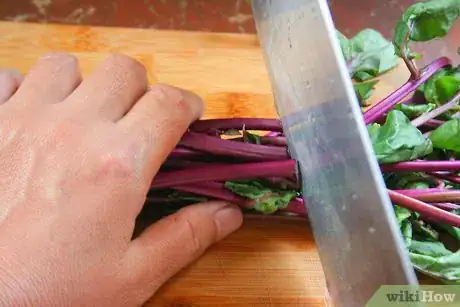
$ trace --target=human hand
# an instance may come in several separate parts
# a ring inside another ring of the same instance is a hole
[[[201,116],[203,108],[201,99],[192,93],[165,85],[156,85],[148,89],[146,71],[142,65],[125,56],[113,55],[99,66],[94,73],[82,82],[77,61],[74,57],[64,54],[52,54],[41,58],[25,78],[15,93],[21,78],[3,77],[10,82],[10,90],[4,90],[0,112],[0,306],[140,306],[168,279],[203,253],[207,247],[239,228],[242,222],[241,212],[236,206],[220,202],[193,205],[155,223],[132,241],[135,219],[143,205],[152,180],[160,166],[191,123]]]

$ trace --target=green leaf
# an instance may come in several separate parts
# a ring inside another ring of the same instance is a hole
[[[424,274],[439,280],[447,284],[460,284],[460,250],[454,253],[445,248],[441,242],[420,241],[412,240],[411,245],[409,248],[409,253],[411,261],[415,268]]]
[[[405,238],[409,235],[408,230],[401,228],[409,253],[411,261],[416,270],[428,276],[430,276],[446,284],[460,284],[460,251],[455,252],[455,253],[446,248],[444,244],[439,240],[438,236],[434,236],[429,233],[421,233],[426,238],[418,239],[413,237],[410,241],[410,245],[407,245],[408,239]],[[459,229],[445,224],[437,224],[437,226],[452,235],[455,239],[459,240],[460,236]],[[433,229],[427,224],[423,224],[423,222],[419,220],[412,220],[413,224],[413,229],[421,225],[430,231]],[[455,209],[452,213],[459,214]],[[415,231],[421,231],[419,229]],[[409,219],[404,220],[408,221]]]
[[[436,104],[430,103],[426,104],[398,104],[392,109],[397,110],[398,110],[402,112],[409,118],[414,118],[419,116],[423,114],[424,113],[429,112],[435,108],[436,108]]]
[[[256,180],[240,180],[236,181],[225,181],[225,187],[229,189],[236,194],[246,197],[250,199],[257,199],[262,197],[272,192],[270,188],[265,186],[262,181]]]
[[[414,41],[421,42],[443,37],[448,33],[456,19],[460,16],[460,0],[430,0],[432,1],[420,2],[409,6],[398,21],[395,29],[393,42],[395,47],[396,54],[401,57],[404,50],[409,59],[414,58],[414,56],[407,47],[408,41]]]
[[[426,176],[424,173],[420,172],[412,172],[408,173],[402,173],[397,175],[399,175],[397,179],[397,188],[406,189],[410,189],[414,184],[423,183],[426,179],[427,181]]]
[[[460,241],[460,228],[452,226],[447,224],[442,223],[437,226],[439,227],[450,235],[457,240]]]
[[[457,79],[455,76],[444,76],[444,77],[437,79],[435,83],[435,86],[438,98],[440,103],[444,104],[445,103],[452,99],[456,93],[460,91],[460,78]]]
[[[405,14],[406,20],[413,23],[412,30],[409,38],[413,41],[423,42],[438,38],[444,37],[448,33],[454,22],[460,15],[460,0],[432,0],[429,1],[417,3],[412,6],[412,13],[410,8],[407,10],[410,14]]]
[[[398,222],[406,247],[408,247],[411,245],[412,237],[412,224],[410,220],[409,219],[412,215],[412,213],[407,209],[406,208],[395,205],[393,207],[395,213],[396,219]]]
[[[388,115],[385,124],[382,126],[376,123],[368,126],[368,130],[378,162],[382,164],[387,163],[393,163],[412,160],[422,157],[432,152],[433,148],[430,139],[425,138],[419,130],[411,124],[408,118],[401,111],[395,110],[391,110]]]
[[[443,223],[438,223],[437,226],[448,233],[449,234],[455,239],[459,241],[460,241],[460,228],[456,227]],[[460,210],[458,209],[454,209],[456,210],[452,210],[451,213],[458,215],[460,215]],[[456,188],[458,188],[457,186]]]
[[[412,214],[411,213],[408,209],[395,205],[393,206],[395,213],[395,214],[397,221],[401,228],[401,226],[403,221],[404,221],[410,218]]]
[[[412,225],[410,221],[408,220],[404,220],[403,222],[402,220],[400,227],[403,238],[406,248],[410,247],[412,243],[412,233],[413,233],[412,229]]]
[[[412,215],[411,211],[403,207],[402,207],[395,205],[393,206],[395,214],[395,215],[401,231],[406,247],[408,247],[411,245],[412,237],[412,225],[410,219]]]
[[[423,241],[413,240],[411,245],[409,249],[410,252],[422,255],[434,257],[438,257],[443,256],[450,255],[452,252],[445,248],[444,244],[442,242],[436,241]]]
[[[286,208],[291,200],[298,195],[296,191],[276,189],[268,186],[263,180],[240,180],[236,181],[226,181],[224,186],[236,194],[254,200],[253,207],[256,211],[266,214],[270,214],[275,212],[279,209]]]
[[[365,29],[357,34],[356,36],[348,40],[344,35],[337,31],[337,35],[342,49],[342,53],[347,63],[351,77],[358,81],[365,81],[375,77],[397,66],[398,60],[394,52],[394,47],[392,43],[384,38],[380,33],[372,29]]]
[[[254,205],[254,209],[259,212],[266,214],[270,214],[275,212],[279,209],[283,209],[287,207],[289,203],[298,193],[291,191],[282,191],[284,192],[273,193],[268,198],[258,199]]]
[[[358,99],[362,105],[368,100],[373,93],[375,85],[379,82],[377,80],[373,80],[373,81],[366,82],[354,84],[354,86],[355,92],[358,98]]]
[[[247,130],[243,130],[243,137],[245,141],[246,142],[254,144],[259,144],[261,143],[260,136],[249,132]]]
[[[372,124],[367,126],[368,132],[372,142],[372,144],[377,143],[379,140],[379,136],[382,126],[378,124]]]
[[[437,241],[439,238],[439,233],[435,230],[428,224],[422,220],[413,220],[412,223],[413,228],[415,233],[416,233],[418,238],[420,238]]]
[[[342,53],[344,57],[347,62],[350,60],[352,54],[352,50],[350,42],[347,37],[337,30],[336,29],[336,34],[339,40],[340,45],[341,47]]]
[[[369,72],[363,71],[357,71],[354,75],[354,79],[358,81],[363,81],[371,79],[379,75],[381,73],[377,73],[374,71]]]
[[[408,189],[423,188],[430,187],[429,180],[424,173],[418,172],[412,172],[408,173],[392,173],[388,174],[385,178],[385,183],[389,189]]]
[[[237,129],[229,129],[225,131],[224,131],[223,135],[230,136],[241,136],[241,132]]]
[[[460,66],[453,68],[446,68],[442,69],[435,73],[432,77],[427,80],[423,86],[417,90],[423,92],[425,98],[429,103],[433,103],[439,106],[443,104],[452,99],[455,94],[460,90]]]
[[[412,237],[412,225],[410,220],[409,219],[412,215],[412,213],[407,209],[406,208],[395,205],[393,206],[395,213],[395,215],[401,231],[406,247],[408,247],[411,245]]]
[[[429,160],[433,161],[440,160],[449,160],[451,157],[451,155],[449,155],[449,152],[445,150],[433,147],[433,152],[429,154],[424,157],[425,160]]]
[[[436,279],[440,281],[445,284],[460,284],[460,252],[456,252],[442,257],[433,257],[411,253],[409,254],[412,263],[416,270],[426,275]]]
[[[426,182],[412,182],[405,187],[408,189],[425,189],[430,188],[430,185]]]
[[[447,150],[451,150],[456,152],[460,152],[460,119],[456,118],[448,121],[443,124],[430,133],[429,138],[430,138],[434,148],[437,148]]]
[[[437,105],[440,105],[439,100],[437,96],[436,85],[436,81],[440,78],[444,77],[449,73],[448,69],[442,69],[438,71],[435,74],[429,78],[419,90],[422,91],[427,102],[434,103]]]

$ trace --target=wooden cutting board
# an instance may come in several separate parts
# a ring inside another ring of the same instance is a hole
[[[150,81],[167,83],[193,91],[200,95],[207,103],[205,118],[227,117],[276,117],[269,81],[256,37],[252,35],[181,32],[80,26],[46,25],[0,22],[0,67],[14,67],[25,73],[39,56],[51,51],[61,51],[73,53],[79,58],[83,74],[88,75],[100,61],[112,52],[121,52],[136,58],[147,67]],[[209,249],[205,255],[166,284],[146,305],[151,306],[329,306],[322,268],[308,224],[304,220],[267,217],[247,217],[242,228],[225,240]],[[373,99],[375,100],[383,97],[406,80],[408,76],[405,69],[401,67],[382,77]]]

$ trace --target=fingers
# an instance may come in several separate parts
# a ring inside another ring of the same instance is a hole
[[[131,273],[131,282],[144,289],[146,298],[153,294],[161,285],[183,268],[196,259],[211,245],[222,239],[239,228],[242,223],[242,212],[237,206],[219,202],[209,202],[186,207],[178,212],[163,219],[149,227],[143,234],[132,242],[128,251],[127,262],[128,267],[127,271]]]
[[[200,97],[190,92],[167,85],[157,84],[152,87],[133,107],[118,123],[123,130],[127,131],[136,139],[144,139],[147,147],[144,168],[146,179],[151,180],[161,165],[169,154],[177,144],[192,122],[198,119],[201,115],[203,111],[203,102]]]
[[[29,72],[24,79],[20,87],[11,99],[19,103],[29,105],[43,103],[58,103],[65,99],[78,85],[81,81],[81,76],[78,61],[74,56],[62,53],[51,53],[39,59],[33,68]]]
[[[21,83],[23,79],[22,75],[18,71],[10,69],[0,70],[0,104],[4,103],[11,98],[11,97],[16,91]]]
[[[100,117],[115,121],[122,117],[131,107],[145,92],[147,88],[147,72],[142,64],[127,56],[119,54],[112,55],[98,66],[93,74],[83,81],[81,84],[69,98],[69,103],[74,104],[74,107],[88,114],[92,113]]]

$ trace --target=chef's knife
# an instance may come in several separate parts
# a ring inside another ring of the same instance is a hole
[[[302,191],[332,301],[335,306],[364,306],[381,285],[417,285],[417,280],[405,249],[403,241],[370,141],[337,38],[335,29],[326,0],[253,0],[252,6],[258,34],[272,87],[277,110],[282,122],[291,156],[298,161],[299,172],[302,182]]]

